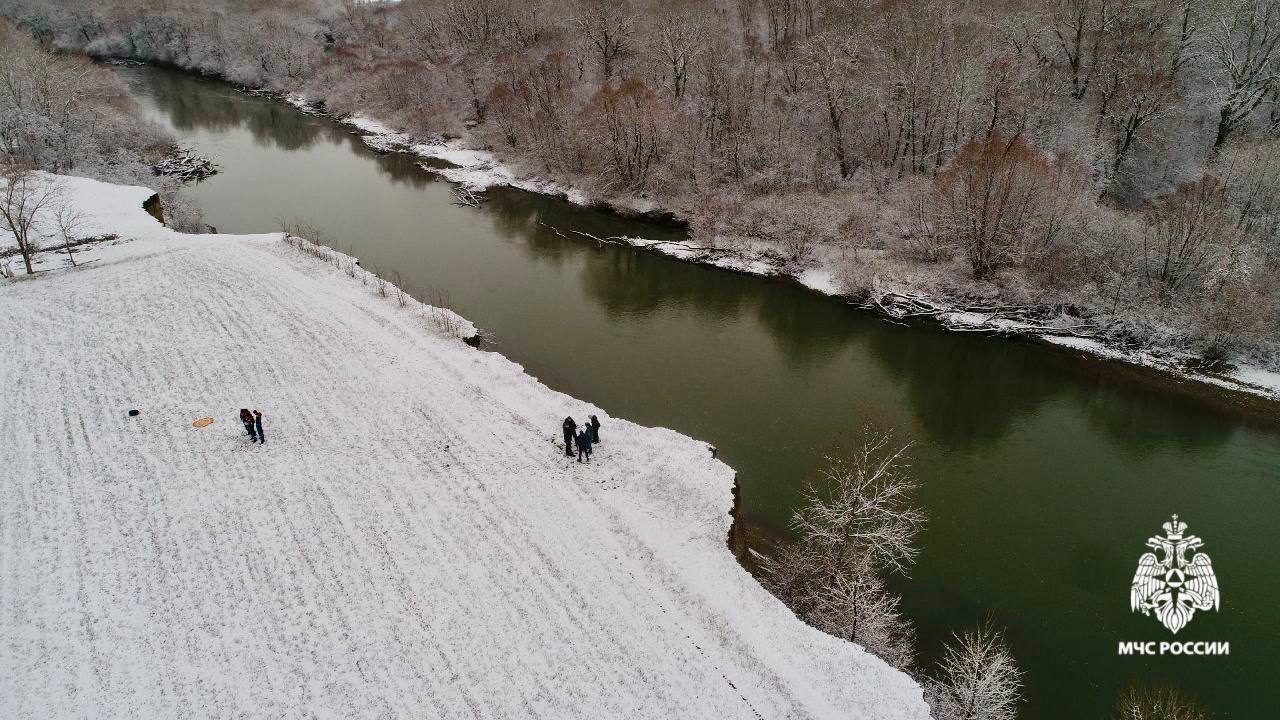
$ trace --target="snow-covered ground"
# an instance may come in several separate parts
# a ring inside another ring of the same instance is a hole
[[[80,269],[61,269],[55,256],[36,277],[0,283],[0,331],[3,342],[0,471],[0,712],[5,718],[122,717],[811,718],[926,719],[919,686],[857,647],[809,629],[743,571],[725,547],[733,473],[700,443],[667,430],[640,427],[550,389],[498,354],[474,350],[432,326],[424,308],[380,296],[366,283],[271,236],[183,236],[165,230],[138,207],[151,191],[68,179],[69,199],[93,210],[95,227],[130,241],[95,246]],[[571,462],[557,446],[560,419],[599,414],[604,441],[589,466]],[[268,442],[252,446],[236,417],[241,406],[262,410]]]
[[[54,191],[51,199],[37,214],[29,236],[39,248],[62,244],[56,221],[59,211],[66,205],[79,212],[74,234],[80,237],[99,237],[115,234],[128,234],[134,237],[165,237],[170,233],[140,207],[156,192],[148,188],[111,185],[84,178],[36,173],[36,180],[32,183],[33,195]],[[36,271],[58,266],[67,258],[64,252],[54,255],[43,253],[37,257]],[[17,243],[13,234],[0,228],[0,252],[16,249]],[[17,273],[22,274],[21,259],[15,256],[8,259],[10,267]],[[4,181],[0,179],[0,188],[4,187]]]

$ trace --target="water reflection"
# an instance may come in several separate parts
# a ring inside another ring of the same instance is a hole
[[[247,104],[233,102],[238,94],[226,84],[186,77],[179,73],[160,71],[146,74],[145,81],[137,73],[120,73],[135,95],[145,96],[163,111],[169,123],[177,130],[185,132],[195,130],[225,131],[243,126],[250,116],[270,114],[270,108],[254,108]],[[188,92],[193,83],[207,84],[206,92]]]
[[[494,188],[486,192],[485,208],[495,234],[503,239],[518,244],[530,259],[549,262],[559,267],[571,253],[564,239],[547,226],[542,224],[543,209],[520,201],[519,197],[511,190],[504,188]]]
[[[340,142],[348,144],[353,151],[368,151],[359,137],[347,128],[325,119],[305,116],[290,106],[277,102],[262,102],[260,98],[245,94],[222,82],[191,77],[179,72],[159,70],[148,74],[145,82],[136,74],[122,73],[134,94],[148,97],[176,130],[188,132],[203,131],[216,133],[245,128],[259,147],[292,151],[305,150],[320,142]],[[420,170],[417,160],[404,154],[374,155],[376,165],[383,174],[395,183],[421,188],[434,181],[434,177]],[[204,92],[185,92],[192,82],[207,86]]]
[[[757,305],[757,316],[770,332],[781,355],[792,370],[799,370],[824,364],[832,360],[838,350],[848,347],[854,338],[864,335],[868,325],[862,322],[850,322],[850,309],[844,304],[817,297],[807,291],[780,281],[778,285],[760,296]]]
[[[929,335],[931,342],[914,342],[898,333],[869,333],[867,345],[886,374],[901,381],[916,418],[934,441],[950,447],[965,447],[1000,441],[1019,420],[1034,412],[1037,407],[1061,395],[1067,389],[1056,376],[1041,363],[1027,357],[1025,347],[996,340],[1000,352],[986,353],[982,362],[956,362],[957,356],[967,350],[961,346],[972,339],[926,327],[912,327],[904,332]]]
[[[1235,432],[1231,425],[1205,421],[1204,414],[1185,407],[1170,407],[1168,398],[1155,392],[1138,389],[1127,397],[1119,398],[1113,393],[1104,392],[1095,386],[1078,399],[1086,410],[1090,427],[1105,432],[1115,439],[1124,441],[1121,445],[1124,451],[1139,459],[1167,450],[1171,441],[1184,449],[1219,447],[1226,443]]]
[[[439,182],[436,177],[422,171],[416,158],[400,153],[374,155],[377,168],[394,184],[407,186],[416,189],[421,189],[435,182]],[[358,144],[363,147],[363,143],[357,136],[349,135],[347,139],[349,143]]]

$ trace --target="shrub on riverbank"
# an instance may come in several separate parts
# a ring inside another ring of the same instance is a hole
[[[910,472],[904,447],[894,447],[889,434],[869,434],[863,446],[847,459],[833,459],[821,483],[806,490],[806,504],[795,513],[790,524],[797,537],[761,562],[765,585],[805,621],[823,631],[861,645],[899,669],[910,669],[916,653],[914,627],[898,612],[899,598],[888,590],[884,578],[890,572],[905,573],[917,555],[916,537],[926,518],[916,505],[913,496],[918,484]]]
[[[173,139],[159,126],[142,118],[118,75],[80,55],[56,52],[34,40],[28,31],[15,27],[8,19],[0,18],[0,135],[0,162],[15,163],[50,172],[79,175],[114,182],[158,186],[170,225],[186,232],[203,232],[199,211],[179,195],[180,182],[167,177],[156,177],[152,167],[173,150]],[[36,218],[52,227],[52,218]]]

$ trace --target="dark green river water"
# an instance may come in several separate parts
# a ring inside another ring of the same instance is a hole
[[[480,209],[454,206],[447,185],[418,168],[410,157],[372,153],[338,124],[218,83],[167,70],[131,67],[120,71],[146,112],[223,169],[192,190],[209,223],[228,233],[278,230],[278,218],[301,218],[323,229],[329,242],[389,275],[393,269],[421,297],[431,288],[446,292],[452,305],[492,336],[485,347],[504,353],[549,385],[642,424],[666,426],[716,445],[739,474],[746,517],[756,539],[781,534],[805,482],[815,478],[825,455],[854,445],[862,427],[893,428],[901,441],[910,441],[929,521],[912,577],[893,580],[918,628],[925,667],[952,631],[990,616],[1002,626],[1027,677],[1024,719],[1106,718],[1121,688],[1132,681],[1173,683],[1196,696],[1223,719],[1274,717],[1280,702],[1280,616],[1275,607],[1280,594],[1280,433],[1268,413],[1140,372],[1039,345],[891,324],[785,282],[735,275],[625,249],[564,240],[537,222],[604,235],[677,236],[680,231],[630,221],[514,190],[494,190]],[[1129,585],[1146,539],[1175,511],[1204,539],[1222,587],[1221,611],[1200,613],[1175,639],[1230,642],[1229,657],[1118,657],[1118,642],[1174,639],[1156,620],[1129,611]]]

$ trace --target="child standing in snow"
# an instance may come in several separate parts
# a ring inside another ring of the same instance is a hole
[[[564,444],[565,442],[565,454],[569,457],[573,457],[573,448],[575,433],[577,425],[571,416],[565,418],[562,425]]]
[[[253,411],[254,423],[254,428],[256,431],[258,442],[261,444],[265,443],[265,436],[262,423],[262,412],[255,410]]]
[[[600,443],[599,430],[601,424],[596,415],[589,415],[589,422],[588,426],[590,430],[591,441],[592,445]]]
[[[240,410],[240,418],[246,430],[252,441],[257,441],[257,434],[255,428],[255,418],[246,407]]]
[[[589,462],[591,454],[592,443],[589,426],[584,426],[583,430],[577,434],[576,439],[578,450],[578,462],[583,462],[584,454],[586,459],[585,462]]]

